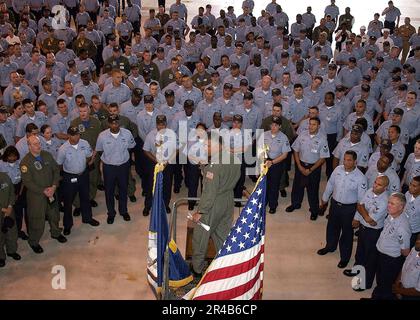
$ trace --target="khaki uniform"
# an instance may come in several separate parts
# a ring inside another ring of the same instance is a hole
[[[99,135],[102,130],[101,122],[94,117],[90,116],[89,120],[90,124],[89,128],[84,128],[80,117],[76,118],[71,122],[71,126],[75,126],[79,128],[80,133],[80,137],[88,142],[93,151],[96,147],[96,142]],[[94,169],[89,171],[89,177],[90,181],[89,186],[89,194],[90,200],[95,199],[97,191],[97,187],[100,177],[100,156],[96,155],[94,162]],[[80,208],[80,201],[77,195],[74,202],[75,207]]]
[[[27,190],[26,196],[27,200],[28,229],[29,237],[28,243],[32,246],[40,245],[38,244],[44,232],[45,224],[46,217],[50,226],[50,232],[52,237],[58,237],[61,233],[59,226],[60,219],[57,200],[51,204],[43,193],[45,189],[54,185],[58,187],[59,183],[60,175],[59,167],[51,154],[45,151],[41,151],[40,156],[43,161],[39,161],[29,152],[22,160],[20,165],[23,183]],[[58,199],[57,194],[54,198]]]
[[[398,28],[401,38],[402,36],[403,44],[401,62],[403,64],[405,63],[407,56],[410,50],[410,45],[409,40],[412,35],[416,33],[416,31],[415,27],[410,24],[409,26],[403,25]]]
[[[138,129],[136,124],[135,124],[126,117],[121,115],[119,115],[119,123],[121,128],[124,128],[128,130],[132,133],[134,139],[138,137]],[[131,170],[129,170],[129,180],[127,192],[128,196],[130,197],[135,195],[136,187],[136,182],[132,174]],[[105,130],[109,128],[108,120],[107,119],[102,121],[102,126],[103,130]],[[116,195],[120,194],[118,192],[118,186],[116,186],[115,193]]]
[[[203,190],[199,204],[198,211],[202,213],[201,222],[210,226],[209,232],[199,226],[195,226],[192,240],[193,250],[192,262],[194,270],[198,273],[202,273],[204,266],[204,261],[207,251],[210,236],[215,244],[216,253],[220,250],[230,231],[233,219],[234,201],[234,188],[240,176],[240,164],[234,164],[234,155],[230,155],[230,164],[208,164],[203,169]]]
[[[18,236],[17,231],[16,222],[13,228],[9,229],[7,233],[3,233],[1,230],[3,226],[3,222],[5,215],[3,212],[0,212],[0,259],[5,261],[6,257],[6,252],[3,250],[6,245],[6,250],[8,254],[16,253],[17,249],[17,240]],[[6,173],[0,172],[0,208],[6,208],[9,206],[13,206],[15,202],[15,198],[14,187],[9,177]],[[11,216],[11,218],[15,219],[13,211]]]
[[[97,52],[97,48],[96,46],[91,40],[87,39],[82,40],[80,39],[76,39],[73,43],[73,50],[78,57],[81,49],[86,49],[88,53],[88,57],[95,61],[96,56]]]
[[[55,55],[59,50],[59,40],[55,38],[51,39],[52,38],[46,38],[42,43],[42,47],[41,45],[42,51],[45,55],[48,52],[53,52]]]

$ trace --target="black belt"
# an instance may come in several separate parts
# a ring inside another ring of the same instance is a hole
[[[63,174],[67,176],[78,177],[78,176],[82,176],[86,171],[86,170],[81,173],[77,174],[70,173],[63,171]]]
[[[360,224],[359,228],[361,229],[368,230],[372,230],[376,231],[381,232],[382,228],[380,229],[379,229],[368,227],[362,224]]]
[[[313,166],[314,164],[313,162],[312,164],[301,161],[300,161],[302,166],[306,168],[309,168]]]
[[[345,204],[337,201],[334,199],[331,200],[333,201],[339,206],[354,206],[357,204],[355,203],[349,204]]]

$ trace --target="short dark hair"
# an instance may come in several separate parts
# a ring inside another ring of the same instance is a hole
[[[394,160],[394,156],[393,154],[389,152],[390,153],[385,153],[383,156],[388,158],[389,162],[389,164],[393,164],[392,163]]]
[[[363,131],[366,131],[368,127],[368,123],[366,118],[362,117],[357,119],[356,118],[355,124],[361,125],[363,129]]]
[[[7,162],[8,157],[12,155],[15,155],[17,158],[18,161],[20,159],[20,155],[16,147],[14,146],[8,146],[5,150],[3,156],[0,158],[5,162]]]
[[[46,129],[49,128],[51,128],[51,126],[47,124],[45,124],[41,126],[40,131],[43,135],[44,134]]]
[[[24,99],[23,98],[22,105],[25,106],[27,104],[32,103],[34,102],[30,99],[28,98]]]
[[[318,124],[319,126],[321,123],[321,119],[320,121],[319,117],[313,117],[315,118],[310,118],[309,121],[316,121]]]
[[[64,99],[60,98],[61,99],[58,99],[56,103],[57,105],[57,106],[61,104],[66,103],[66,101]]]
[[[417,93],[414,91],[410,91],[406,94],[413,94],[417,99]]]
[[[30,133],[35,130],[39,129],[37,125],[33,123],[30,123],[26,125],[25,130],[26,133]]]
[[[357,153],[355,151],[351,150],[347,150],[344,155],[348,155],[352,156],[353,160],[357,160]]]
[[[397,134],[401,134],[401,128],[397,125],[392,125],[388,128],[393,128],[399,133]]]

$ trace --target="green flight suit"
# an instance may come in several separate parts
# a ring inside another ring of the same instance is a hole
[[[194,74],[191,79],[192,79],[193,85],[201,90],[203,90],[207,85],[211,84],[211,76],[209,73],[205,72],[204,73],[203,75],[199,75],[198,73]]]
[[[95,150],[98,137],[102,130],[102,126],[100,121],[91,115],[89,118],[90,125],[89,128],[85,128],[82,123],[82,121],[79,117],[75,119],[71,122],[71,126],[75,126],[79,128],[80,134],[80,138],[86,140],[89,144],[93,150]],[[100,155],[97,154],[94,160],[94,168],[89,173],[89,194],[90,200],[94,200],[96,196],[97,191],[97,187],[100,179]],[[80,200],[78,194],[75,198],[74,204],[76,208],[80,208]]]
[[[234,202],[234,188],[240,176],[240,164],[234,163],[234,155],[230,155],[226,158],[230,160],[230,164],[208,164],[203,169],[203,188],[198,208],[198,210],[202,215],[200,221],[210,226],[209,232],[196,224],[193,234],[192,243],[193,249],[192,262],[194,270],[198,273],[202,273],[204,266],[204,262],[208,247],[209,238],[212,238],[215,246],[216,252],[220,250],[230,231],[233,222]]]
[[[6,260],[6,253],[4,249],[6,245],[6,250],[8,254],[16,253],[17,249],[17,243],[18,235],[16,226],[16,222],[12,229],[9,229],[7,233],[3,233],[1,230],[3,226],[3,222],[5,215],[3,212],[0,212],[0,260]],[[8,208],[9,206],[13,206],[15,202],[15,198],[14,187],[9,177],[6,173],[0,172],[0,209],[4,208]],[[10,218],[15,219],[13,211]]]
[[[113,57],[112,57],[105,61],[105,64],[109,64],[111,65],[113,69],[117,69],[123,71],[124,71],[127,76],[130,74],[131,67],[129,61],[126,57],[122,56],[121,56],[117,59]]]
[[[128,130],[132,133],[134,139],[138,136],[138,130],[137,125],[132,122],[129,118],[121,115],[119,115],[119,123],[121,128],[124,128]],[[136,181],[132,174],[131,168],[129,171],[129,176],[127,193],[129,197],[133,196],[135,195],[136,187]],[[107,119],[103,120],[102,121],[102,129],[105,130],[109,128],[109,124]],[[118,195],[118,185],[116,185],[115,192],[116,195]]]
[[[59,226],[60,217],[58,204],[58,200],[50,204],[44,193],[45,189],[54,185],[58,187],[60,178],[60,171],[58,165],[50,153],[41,150],[40,156],[43,160],[38,162],[32,153],[28,153],[22,160],[20,165],[22,176],[22,181],[27,190],[26,196],[27,200],[28,229],[29,237],[28,243],[32,246],[37,246],[44,232],[45,226],[46,217],[50,226],[50,232],[52,237],[58,237],[61,233]],[[56,193],[55,198],[58,198]]]
[[[160,78],[160,75],[161,71],[156,64],[152,62],[146,67],[143,61],[139,65],[139,73],[142,74],[144,70],[149,70],[151,75],[151,79],[159,82]]]
[[[161,72],[159,81],[160,87],[160,88],[164,88],[171,83],[175,81],[175,72],[170,68],[162,71]]]
[[[105,108],[101,107],[97,113],[96,114],[92,108],[91,109],[90,116],[91,116],[97,119],[102,122],[103,120],[107,120],[109,113]]]

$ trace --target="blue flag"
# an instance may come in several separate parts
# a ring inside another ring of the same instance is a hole
[[[193,280],[188,266],[177,247],[175,241],[171,240],[169,243],[169,231],[166,209],[163,198],[163,165],[158,164],[155,168],[152,211],[149,229],[148,258],[147,269],[147,274],[149,282],[155,290],[156,294],[160,294],[163,283],[164,257],[165,250],[168,244],[169,244],[169,287],[179,287],[184,286]]]

